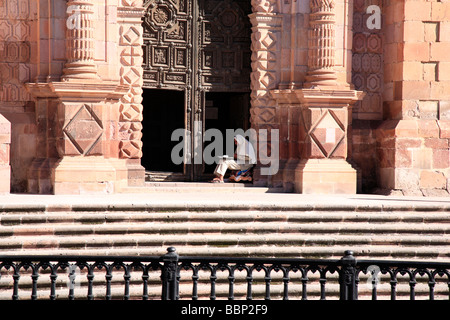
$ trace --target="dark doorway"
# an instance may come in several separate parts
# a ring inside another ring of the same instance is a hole
[[[141,162],[146,171],[153,171],[174,172],[183,173],[183,164],[179,165],[174,164],[171,159],[171,151],[178,141],[171,141],[171,136],[174,130],[185,127],[184,91],[168,90],[144,89],[143,92],[143,139],[143,156]]]
[[[227,129],[243,129],[245,132],[250,126],[249,116],[250,96],[248,93],[231,92],[207,92],[205,95],[205,129],[217,129],[221,131],[224,139],[224,147],[223,154],[225,154],[226,132]],[[213,173],[216,165],[205,165],[205,173]],[[205,147],[210,143],[212,142],[206,142]]]

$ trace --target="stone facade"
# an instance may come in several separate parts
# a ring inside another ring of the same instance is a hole
[[[411,195],[447,195],[450,163],[450,2],[435,0],[251,0],[253,11],[249,16],[251,24],[251,97],[250,122],[253,129],[279,129],[280,169],[275,176],[265,176],[255,169],[255,185],[282,186],[285,190],[306,193],[343,193],[370,192],[376,188]],[[143,118],[143,36],[142,19],[146,9],[142,0],[0,0],[0,154],[1,192],[56,193],[110,193],[144,185],[144,169],[141,165]],[[272,144],[269,134],[264,144]]]

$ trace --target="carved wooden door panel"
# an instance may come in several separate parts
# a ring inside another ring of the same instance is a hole
[[[194,128],[201,130],[196,134],[203,134],[205,127],[205,92],[250,92],[251,54],[251,26],[248,16],[251,12],[251,4],[249,0],[147,0],[143,2],[146,9],[143,19],[144,35],[144,71],[143,88],[176,90],[185,91],[185,128],[192,132],[192,145],[194,149],[204,147],[196,145],[203,142],[195,139]],[[187,178],[196,180],[201,178],[204,168],[203,164],[194,164],[194,151],[191,155],[193,165],[185,165],[185,173]]]
[[[206,91],[223,92],[250,92],[251,55],[250,40],[251,34],[251,26],[248,16],[251,12],[251,2],[247,0],[215,0],[199,0],[199,23],[198,27],[200,36],[197,45],[199,49],[199,83],[201,88]]]
[[[143,18],[144,36],[144,88],[165,88],[179,90],[185,90],[187,85],[191,84],[192,64],[192,2],[188,0],[146,0],[144,4],[146,12]]]

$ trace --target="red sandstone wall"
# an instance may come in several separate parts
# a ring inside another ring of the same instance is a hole
[[[0,2],[0,112],[11,124],[11,178],[12,192],[25,192],[27,188],[27,169],[33,159],[36,148],[36,140],[38,128],[35,117],[33,100],[23,85],[35,78],[37,74],[39,59],[43,59],[37,52],[37,45],[38,29],[37,22],[38,10],[37,1],[25,0],[19,1],[9,0]]]
[[[385,69],[384,116],[386,120],[377,131],[377,137],[380,173],[379,184],[382,188],[400,190],[404,194],[423,195],[448,195],[449,161],[449,139],[448,131],[450,119],[448,112],[450,97],[450,79],[448,71],[450,46],[449,22],[450,18],[450,3],[445,1],[390,1],[384,9],[385,17]]]

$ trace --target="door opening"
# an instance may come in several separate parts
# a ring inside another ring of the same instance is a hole
[[[185,98],[184,91],[149,89],[144,89],[143,92],[143,139],[143,154],[141,162],[146,171],[155,171],[177,173],[184,173],[184,164],[176,165],[171,159],[171,152],[173,148],[178,142],[176,141],[171,141],[171,136],[173,131],[180,128],[185,128],[185,105],[184,100]]]
[[[226,129],[243,129],[245,132],[250,126],[249,116],[250,97],[249,93],[229,92],[207,92],[205,95],[205,129],[217,129],[221,131],[224,139],[224,148],[223,153],[225,153],[226,133]],[[215,168],[215,164],[211,164],[205,166],[204,174],[212,174]],[[205,147],[211,142],[206,142]]]

